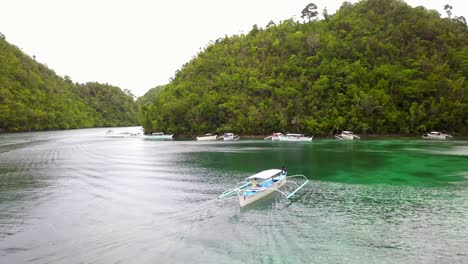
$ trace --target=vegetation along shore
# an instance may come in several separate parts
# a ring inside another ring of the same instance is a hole
[[[8,43],[5,36],[0,36],[0,130],[9,132],[107,126],[125,126],[141,124],[147,133],[162,131],[179,135],[201,135],[208,132],[216,133],[231,132],[242,135],[267,135],[274,131],[281,131],[318,136],[330,136],[342,130],[351,130],[360,134],[387,135],[420,135],[431,130],[444,131],[462,135],[468,134],[468,30],[465,18],[451,16],[450,9],[443,15],[423,7],[412,7],[400,0],[364,0],[353,4],[346,1],[335,14],[329,14],[324,10],[319,12],[314,4],[307,5],[302,12],[302,21],[287,19],[278,23],[271,22],[263,28],[255,24],[247,34],[222,37],[209,43],[206,47],[178,70],[168,84],[156,87],[135,101],[131,92],[106,84],[92,83],[74,84],[69,77],[59,77],[53,70],[22,53],[20,49]]]

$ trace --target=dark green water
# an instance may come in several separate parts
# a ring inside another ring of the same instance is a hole
[[[349,142],[321,139],[308,143],[285,143],[257,140],[242,140],[237,142],[147,141],[140,138],[112,138],[104,136],[107,129],[82,130],[11,134],[0,134],[0,263],[376,263],[468,263],[468,141],[457,139],[445,142],[414,139],[378,139]],[[215,197],[247,176],[265,169],[278,168],[285,164],[290,174],[305,174],[312,182],[289,201],[279,195],[268,197],[242,210],[236,201],[218,202]]]

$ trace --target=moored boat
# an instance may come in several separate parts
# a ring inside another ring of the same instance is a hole
[[[335,138],[342,140],[349,140],[360,139],[360,137],[356,135],[351,131],[342,131],[342,133],[338,135],[335,136]]]
[[[281,141],[299,141],[308,142],[312,141],[313,137],[306,137],[302,134],[295,134],[289,133],[285,135],[282,135],[282,134],[278,136],[278,140]]]
[[[274,141],[276,141],[280,139],[278,138],[284,134],[277,132],[273,132],[271,136],[265,137],[264,140],[270,140],[270,139]]]
[[[210,133],[208,133],[203,136],[197,136],[196,139],[198,141],[212,141],[217,140],[217,135],[214,135]]]
[[[436,139],[440,140],[451,139],[452,137],[451,135],[442,133],[440,132],[435,131],[431,131],[430,133],[423,134],[422,137],[424,139]]]
[[[232,133],[224,133],[223,135],[224,136],[217,138],[221,140],[228,141],[237,140],[241,138],[239,136]]]
[[[145,135],[144,138],[146,140],[172,140],[173,138],[173,134],[168,135],[163,133],[164,132],[156,132],[149,135]]]
[[[303,175],[286,176],[287,174],[285,170],[275,169],[268,169],[248,177],[243,181],[238,184],[235,188],[227,190],[220,195],[217,199],[229,198],[227,197],[237,196],[240,206],[243,207],[271,194],[276,191],[282,194],[288,199],[294,195],[298,191],[306,185],[310,181]],[[287,194],[279,189],[288,183],[293,183],[297,185],[297,188],[288,194]],[[305,181],[300,185],[294,181],[286,180],[295,177],[302,177]]]

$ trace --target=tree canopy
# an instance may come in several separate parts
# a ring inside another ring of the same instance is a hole
[[[327,15],[327,19],[301,23],[288,19],[276,25],[271,23],[265,30],[257,26],[247,34],[222,38],[209,45],[176,73],[171,83],[159,89],[151,103],[143,108],[141,121],[146,131],[166,131],[172,133],[190,135],[208,132],[223,132],[228,131],[244,134],[264,134],[279,131],[326,135],[342,130],[353,130],[360,133],[384,134],[388,133],[403,134],[421,133],[432,129],[464,133],[468,132],[468,81],[468,27],[458,19],[442,18],[437,12],[420,7],[414,8],[399,0],[365,0],[354,4],[345,2],[334,15]]]
[[[312,18],[316,17],[318,14],[317,10],[317,6],[313,3],[309,3],[302,11],[301,18],[303,18],[307,17],[309,22],[310,22]]]

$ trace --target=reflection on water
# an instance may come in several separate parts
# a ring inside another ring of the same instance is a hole
[[[166,263],[243,263],[259,262],[263,263],[382,262],[389,263],[438,262],[468,262],[468,191],[468,141],[458,140],[435,142],[416,139],[394,140],[366,140],[347,142],[322,139],[307,143],[286,143],[257,140],[243,140],[236,142],[146,141],[138,137],[114,138],[105,136],[106,129],[87,129],[81,130],[10,134],[0,134],[0,256],[3,263]],[[213,199],[225,189],[230,188],[245,177],[264,169],[278,168],[285,164],[290,174],[303,174],[313,181],[289,201],[278,195],[273,195],[241,210],[236,199],[224,203]],[[113,129],[116,133],[138,128]]]

